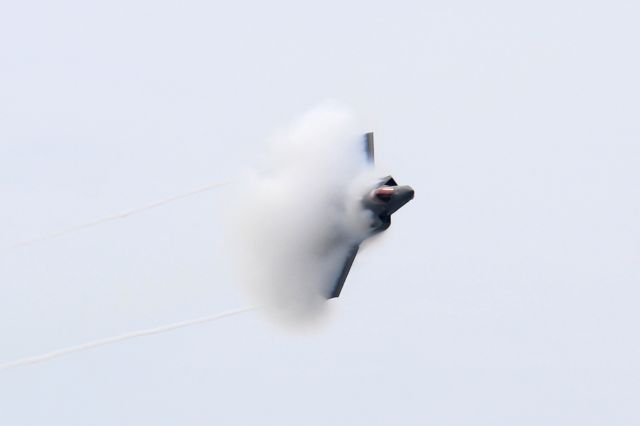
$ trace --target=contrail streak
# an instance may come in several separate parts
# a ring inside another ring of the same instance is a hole
[[[215,321],[228,317],[239,315],[256,309],[254,306],[246,308],[228,311],[217,314],[186,321],[178,322],[173,324],[152,328],[129,333],[113,337],[91,341],[70,347],[52,351],[41,355],[33,356],[2,364],[0,364],[0,370],[5,370],[35,364],[49,361],[53,359],[71,354],[121,342],[127,340],[169,332],[178,329]]]
[[[124,212],[99,219],[83,224],[78,225],[46,235],[28,240],[21,241],[7,247],[2,251],[7,251],[31,245],[53,239],[72,233],[88,229],[115,220],[121,219],[172,203],[176,201],[218,188],[230,184],[230,182],[221,182],[213,184],[194,190],[167,198],[144,206],[131,209]]]

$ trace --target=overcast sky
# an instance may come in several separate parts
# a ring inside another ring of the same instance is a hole
[[[233,180],[260,161],[271,134],[327,98],[350,104],[375,132],[377,162],[400,182],[414,186],[417,198],[394,216],[393,226],[381,240],[361,252],[326,324],[312,333],[288,335],[254,313],[0,373],[0,425],[626,425],[640,423],[640,120],[639,4],[633,1],[460,1],[342,2],[247,1],[224,5],[203,1],[89,1],[6,1],[0,3],[0,247],[133,208],[217,182]],[[222,210],[232,185],[135,216],[35,245],[0,253],[0,362],[125,332],[247,306],[230,273]]]

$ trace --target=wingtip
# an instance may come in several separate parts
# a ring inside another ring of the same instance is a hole
[[[367,161],[372,164],[376,163],[375,162],[374,141],[374,134],[373,132],[369,132],[365,134],[365,150],[367,158]]]

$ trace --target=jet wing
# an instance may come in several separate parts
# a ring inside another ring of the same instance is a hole
[[[354,245],[348,252],[342,267],[340,274],[333,287],[328,298],[335,298],[339,297],[345,282],[359,249],[359,245]],[[364,149],[367,161],[369,163],[373,165],[375,160],[374,151],[374,141],[373,132],[369,132],[364,135]]]
[[[373,132],[365,133],[364,147],[367,159],[368,162],[372,165],[373,165],[375,161],[374,154],[374,141]]]
[[[348,252],[345,260],[340,274],[334,285],[328,298],[330,299],[339,297],[344,284],[359,249],[359,245],[355,245]]]
[[[340,274],[331,290],[330,294],[328,298],[335,298],[339,297],[345,282],[359,249],[359,245],[354,245],[348,252],[343,264]],[[369,164],[373,165],[375,161],[374,150],[374,141],[373,132],[369,132],[364,135],[364,146],[363,146],[367,161]]]

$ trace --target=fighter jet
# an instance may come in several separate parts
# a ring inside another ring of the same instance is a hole
[[[398,210],[408,202],[414,198],[414,190],[408,185],[399,186],[392,176],[386,176],[375,182],[362,197],[361,203],[363,208],[371,212],[372,220],[369,233],[366,238],[369,238],[388,229],[391,224],[391,215]],[[359,249],[360,243],[352,247],[348,253],[339,276],[331,290],[328,299],[339,297],[345,282]],[[364,138],[364,149],[367,160],[372,166],[374,163],[374,144],[373,133],[367,133]]]

